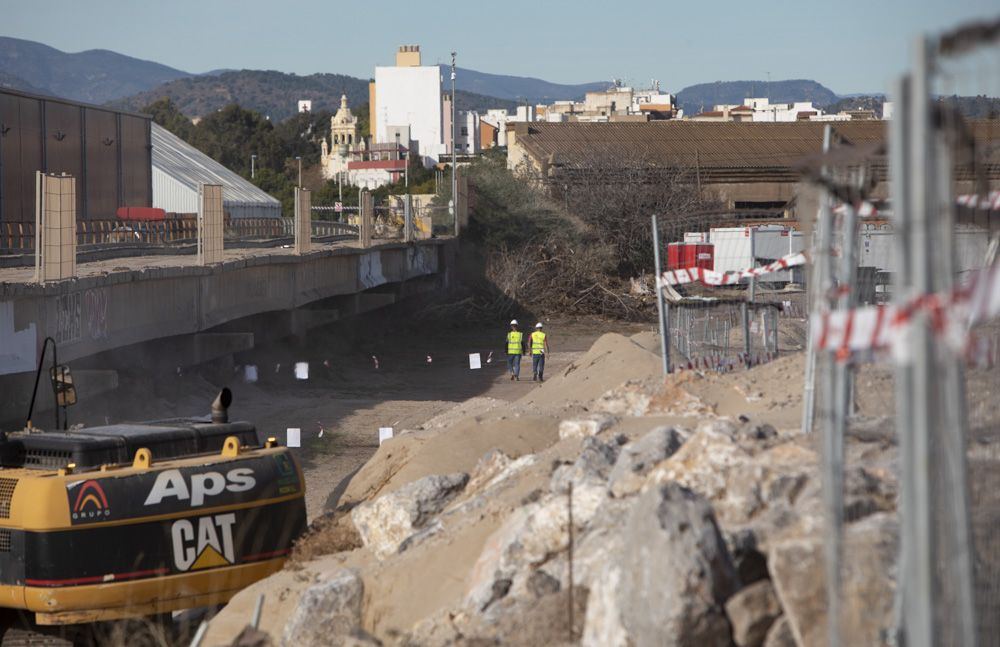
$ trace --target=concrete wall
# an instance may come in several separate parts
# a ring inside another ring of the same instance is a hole
[[[317,250],[302,254],[264,255],[205,267],[195,266],[166,267],[124,271],[44,285],[21,283],[0,283],[0,333],[13,344],[0,350],[0,375],[20,373],[36,363],[42,340],[51,335],[59,345],[59,360],[65,362],[139,342],[204,331],[228,322],[266,312],[291,310],[321,299],[357,293],[379,286],[446,271],[445,242],[436,240],[416,245],[391,244],[368,250],[352,248]]]

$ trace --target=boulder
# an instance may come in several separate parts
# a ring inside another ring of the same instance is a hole
[[[890,633],[893,623],[894,580],[898,548],[898,525],[894,516],[888,513],[877,513],[844,528],[841,598],[842,613],[840,623],[842,644],[880,645]],[[827,605],[824,536],[819,533],[808,536],[784,541],[775,545],[770,552],[768,563],[775,589],[798,645],[827,645]]]
[[[762,580],[744,588],[731,597],[725,604],[726,613],[732,626],[733,640],[738,647],[761,647],[773,622],[781,615],[782,611],[770,580]]]
[[[617,417],[607,413],[594,413],[587,416],[576,419],[561,421],[559,425],[559,439],[576,438],[582,438],[595,435],[609,428],[618,422]]]
[[[593,437],[585,437],[582,443],[580,452],[576,460],[572,464],[561,465],[555,469],[550,480],[550,491],[555,494],[565,494],[571,481],[577,490],[586,485],[604,488],[609,474],[619,454],[619,447],[616,442],[605,443]]]
[[[327,579],[309,587],[302,594],[284,628],[281,645],[288,647],[316,647],[342,643],[360,625],[363,594],[363,583],[356,570],[344,569],[333,574]]]
[[[496,582],[507,580],[512,584],[507,588],[519,596],[528,591],[528,580],[534,569],[566,551],[569,538],[569,498],[567,494],[546,495],[539,500],[517,509],[507,519],[487,540],[472,571],[466,597],[466,605],[482,612],[496,600],[495,589]],[[596,485],[590,482],[574,485],[572,503],[573,526],[577,539],[603,503],[608,500],[606,487],[602,484]]]
[[[621,386],[605,393],[593,403],[594,409],[600,411],[620,416],[636,417],[645,415],[649,409],[653,388],[644,381],[638,381],[630,380]]]
[[[645,476],[652,468],[675,453],[683,443],[683,438],[676,429],[666,426],[661,426],[653,429],[638,440],[623,447],[609,476],[609,484],[612,494],[618,498],[637,492],[641,487]]]
[[[351,512],[351,518],[361,537],[363,543],[381,560],[397,551],[403,542],[422,528],[456,496],[462,491],[468,480],[468,474],[456,473],[448,475],[432,475],[410,483],[395,491],[355,507]]]
[[[635,499],[622,530],[622,548],[607,559],[601,576],[594,579],[587,608],[582,646],[668,646],[689,647],[730,643],[730,627],[722,605],[736,587],[737,577],[709,504],[694,492],[674,482],[647,489]]]
[[[780,616],[772,625],[767,634],[762,647],[796,647],[795,639],[791,629],[787,616]]]

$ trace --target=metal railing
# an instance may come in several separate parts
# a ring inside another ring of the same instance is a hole
[[[197,217],[167,219],[160,221],[87,220],[77,222],[77,249],[86,250],[133,245],[138,247],[159,246],[178,246],[193,244],[197,241]],[[263,242],[294,237],[293,218],[275,219],[228,219],[225,224],[224,233],[226,241],[259,241]],[[34,251],[36,238],[34,223],[4,223],[0,233],[0,253],[28,253]],[[358,234],[358,227],[347,223],[324,221],[312,221],[312,238],[321,240],[356,238]]]

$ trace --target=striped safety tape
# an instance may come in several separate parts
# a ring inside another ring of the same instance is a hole
[[[747,278],[773,273],[796,266],[802,265],[807,262],[807,253],[799,252],[784,257],[765,266],[750,268],[741,271],[725,272],[719,272],[698,267],[681,269],[667,271],[662,273],[658,281],[658,287],[662,288],[665,285],[675,286],[699,281],[706,285],[713,286],[719,286],[734,285]]]
[[[986,210],[1000,210],[1000,191],[992,191],[987,196],[982,196],[974,194],[964,195],[960,195],[956,197],[956,203],[961,206]],[[858,215],[863,218],[873,218],[879,215],[878,208],[868,201],[862,201],[857,206]],[[846,210],[846,205],[840,204],[834,208],[834,213],[843,214]]]
[[[975,273],[967,283],[948,294],[930,294],[919,296],[901,305],[868,306],[850,310],[837,310],[813,314],[810,321],[810,333],[813,337],[815,349],[835,351],[843,358],[851,352],[893,348],[898,351],[902,350],[900,345],[911,322],[918,313],[926,313],[934,336],[943,340],[957,351],[963,351],[970,343],[969,327],[976,323],[1000,314],[1000,263],[995,263],[990,267]]]

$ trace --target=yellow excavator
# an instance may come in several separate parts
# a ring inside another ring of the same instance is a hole
[[[223,604],[242,588],[282,568],[293,543],[306,526],[303,474],[293,454],[271,437],[261,442],[252,423],[228,421],[232,394],[224,388],[215,399],[209,416],[87,428],[67,428],[65,409],[77,400],[69,368],[56,364],[54,344],[50,374],[55,402],[55,429],[42,431],[32,424],[30,410],[24,430],[0,434],[0,614],[3,620],[3,645],[35,645],[47,635],[71,640],[81,625],[131,618],[164,617],[175,611]]]

